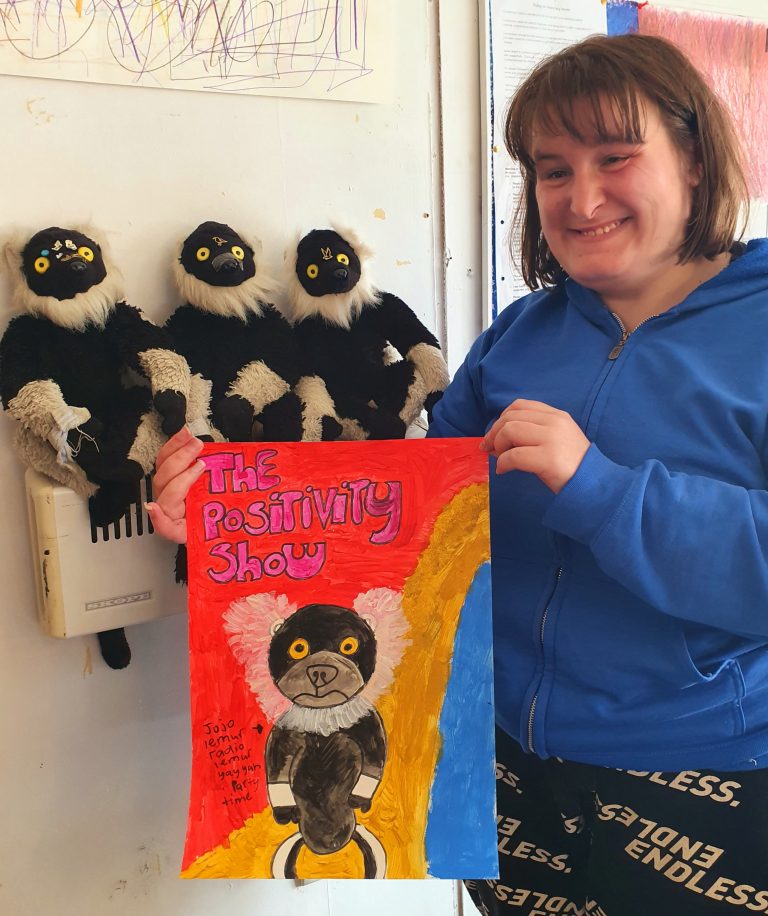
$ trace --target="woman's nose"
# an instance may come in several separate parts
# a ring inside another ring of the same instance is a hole
[[[571,191],[570,208],[573,214],[581,219],[589,220],[593,218],[605,200],[604,190],[599,177],[592,174],[575,174],[571,183]]]

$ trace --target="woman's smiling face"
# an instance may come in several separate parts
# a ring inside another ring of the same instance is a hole
[[[543,235],[554,257],[570,277],[607,299],[642,295],[644,290],[673,283],[679,267],[678,257],[691,211],[692,190],[699,182],[700,169],[674,144],[656,106],[646,101],[642,107],[645,127],[642,142],[627,142],[621,126],[605,111],[607,125],[616,124],[608,138],[596,136],[591,106],[586,102],[575,106],[576,126],[584,140],[580,140],[565,131],[557,133],[533,130],[532,153],[536,169],[536,197]]]

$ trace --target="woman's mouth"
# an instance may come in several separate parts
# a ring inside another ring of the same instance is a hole
[[[580,229],[575,230],[580,237],[587,238],[593,238],[608,235],[624,223],[626,219],[620,219],[603,225],[592,228]]]

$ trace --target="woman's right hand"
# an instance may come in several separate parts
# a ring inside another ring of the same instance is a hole
[[[154,501],[145,505],[155,531],[162,536],[178,544],[185,544],[187,540],[187,530],[185,514],[185,499],[189,489],[206,467],[198,458],[204,443],[193,436],[189,429],[185,426],[165,443],[158,453],[153,481]]]

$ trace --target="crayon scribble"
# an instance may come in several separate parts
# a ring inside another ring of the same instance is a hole
[[[0,71],[86,80],[88,71],[111,65],[124,72],[120,78],[103,77],[102,81],[246,92],[261,89],[298,89],[318,76],[328,93],[353,80],[357,80],[373,72],[366,55],[366,28],[370,0],[129,0],[0,0]],[[36,65],[24,70],[18,64],[19,57]],[[47,73],[40,65],[50,61],[54,69]]]

